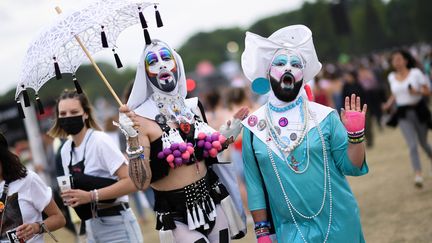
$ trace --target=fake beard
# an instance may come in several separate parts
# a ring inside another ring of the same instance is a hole
[[[173,72],[166,70],[165,71],[161,71],[157,76],[150,76],[148,77],[151,83],[157,88],[164,92],[170,92],[174,90],[177,85],[177,81],[178,77],[177,72]]]
[[[294,76],[290,72],[286,72],[279,80],[274,79],[271,75],[270,80],[271,86],[275,96],[280,100],[285,102],[289,102],[293,101],[297,97],[299,93],[301,88],[302,88],[303,80],[300,80],[296,81]]]

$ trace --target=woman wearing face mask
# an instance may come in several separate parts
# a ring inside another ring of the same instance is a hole
[[[127,194],[134,192],[136,188],[128,176],[128,167],[126,159],[108,135],[102,132],[96,123],[92,113],[92,108],[85,94],[66,90],[60,96],[56,105],[56,117],[54,125],[49,132],[50,136],[65,138],[70,135],[70,139],[66,141],[61,150],[62,163],[66,175],[72,175],[72,188],[86,188],[62,191],[62,197],[66,205],[73,207],[85,222],[87,237],[87,242],[142,242],[142,235],[136,219],[128,204]],[[98,188],[102,184],[107,186]],[[87,212],[85,215],[79,212]]]
[[[59,229],[65,225],[65,219],[60,210],[53,199],[51,189],[43,183],[39,176],[33,172],[26,169],[21,163],[18,156],[9,151],[7,142],[4,136],[0,132],[0,242],[12,242],[13,235],[23,242],[34,243],[43,243],[43,233]],[[42,212],[48,216],[43,221]]]
[[[425,101],[424,97],[430,96],[430,87],[429,82],[424,74],[416,66],[416,62],[409,52],[402,50],[396,50],[391,57],[391,61],[394,71],[388,75],[388,79],[392,94],[382,108],[386,112],[396,103],[397,111],[390,123],[394,125],[399,124],[400,127],[409,149],[412,166],[415,174],[414,185],[422,188],[423,184],[421,165],[417,148],[418,142],[432,162],[432,149],[427,140],[428,128],[432,128],[431,114]]]
[[[146,45],[139,63],[135,80],[127,106],[121,107],[120,126],[128,138],[128,144],[127,153],[130,159],[130,176],[139,189],[144,190],[149,186],[153,188],[155,196],[155,210],[157,214],[157,223],[156,227],[160,232],[160,239],[162,243],[223,242],[229,242],[231,238],[244,236],[244,225],[224,185],[220,183],[218,177],[211,167],[218,165],[216,155],[222,150],[237,136],[241,129],[240,122],[248,113],[248,108],[243,108],[234,115],[235,119],[221,130],[220,133],[208,126],[204,111],[197,98],[186,99],[186,80],[182,61],[179,55],[164,42],[158,40],[154,40]]]

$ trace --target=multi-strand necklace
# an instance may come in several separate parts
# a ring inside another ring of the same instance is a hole
[[[307,108],[307,102],[303,102],[302,96],[297,101],[292,103],[285,107],[280,108],[273,106],[269,101],[267,106],[266,115],[267,129],[269,136],[274,142],[275,145],[282,154],[285,161],[290,169],[294,172],[298,174],[304,173],[307,169],[309,165],[309,142],[307,137],[307,133],[309,126],[309,118],[307,114],[305,115]],[[300,110],[300,114],[302,126],[301,131],[299,137],[292,142],[286,141],[280,136],[277,130],[279,128],[274,125],[271,113],[271,111],[280,112],[284,112],[292,109],[298,105],[301,105]],[[307,145],[305,148],[303,155],[303,161],[300,162],[295,159],[293,155],[291,155],[292,151],[301,144],[306,136]],[[304,160],[306,160],[306,164],[302,170],[297,169],[304,163]],[[285,156],[289,156],[290,158],[288,161]]]
[[[267,145],[267,150],[274,172],[275,173],[284,196],[284,198],[290,213],[290,215],[299,233],[304,242],[307,243],[307,241],[302,233],[294,215],[294,212],[304,219],[313,219],[320,215],[324,207],[327,193],[327,188],[328,186],[329,198],[329,218],[327,230],[323,243],[327,242],[330,231],[332,219],[332,206],[333,200],[332,196],[330,171],[328,161],[328,157],[326,149],[325,141],[323,133],[314,113],[310,112],[311,111],[306,107],[306,115],[305,124],[310,114],[317,128],[322,146],[323,156],[324,161],[323,164],[324,178],[323,193],[323,197],[321,205],[318,211],[309,216],[302,213],[294,206],[289,198],[287,193],[285,190],[271,150],[269,145]],[[307,146],[307,150],[309,150],[309,146]],[[276,144],[275,140],[272,141]],[[290,166],[291,170],[293,168]],[[309,157],[309,151],[308,154]]]

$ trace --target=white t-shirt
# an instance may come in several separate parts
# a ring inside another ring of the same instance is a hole
[[[6,224],[7,228],[3,229],[4,232],[15,228],[25,223],[34,223],[42,220],[42,212],[51,200],[52,196],[51,188],[46,185],[37,174],[32,171],[28,171],[26,177],[19,180],[14,181],[9,184],[8,198],[5,217],[12,218],[14,223],[12,225]],[[42,235],[38,235],[26,242],[31,243],[43,243],[44,241]],[[5,181],[0,182],[0,189],[1,195],[4,188]],[[4,240],[7,242],[7,235],[6,238],[1,238],[0,243]]]
[[[424,74],[417,68],[411,68],[409,73],[405,79],[401,81],[396,79],[394,72],[391,72],[388,77],[388,82],[389,80],[391,90],[395,98],[397,106],[413,105],[417,104],[421,99],[423,95],[416,95],[410,94],[408,86],[411,85],[413,89],[420,91],[422,86],[426,84],[429,88],[429,84]]]
[[[119,179],[115,174],[122,164],[128,164],[126,159],[110,136],[100,131],[96,131],[92,129],[88,129],[82,142],[80,145],[75,147],[72,157],[72,165],[74,165],[81,161],[84,157],[84,151],[85,149],[84,173],[88,175],[114,179]],[[72,140],[67,140],[62,147],[61,152],[62,163],[65,174],[66,175],[70,174],[68,168],[70,160],[70,153]],[[125,196],[119,197],[117,201],[128,202],[128,198],[126,194]]]

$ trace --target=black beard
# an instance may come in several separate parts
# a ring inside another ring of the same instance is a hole
[[[164,92],[170,92],[174,90],[177,84],[177,81],[174,79],[165,84],[158,82],[157,78],[156,77],[154,78],[150,78],[151,83],[157,88]]]
[[[282,80],[277,80],[271,77],[270,76],[270,81],[272,89],[276,97],[280,100],[286,102],[290,102],[294,100],[295,100],[299,93],[301,88],[302,88],[303,80],[295,81],[293,89],[289,90],[286,90],[282,89],[281,84]]]

